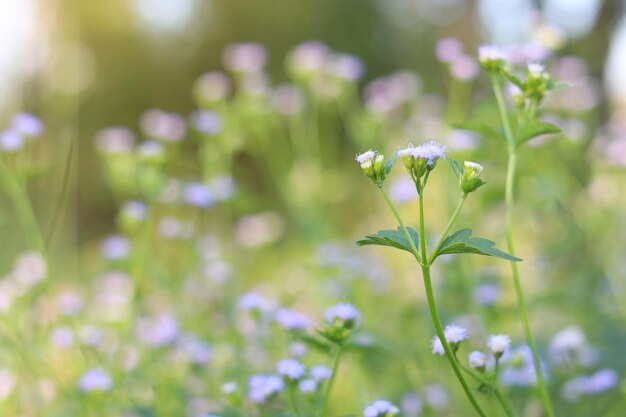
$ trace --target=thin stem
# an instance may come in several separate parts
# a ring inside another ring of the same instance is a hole
[[[291,401],[294,412],[297,417],[301,417],[301,414],[298,405],[297,399],[295,393],[296,395],[296,385],[292,383],[289,388],[290,400]]]
[[[505,134],[508,145],[508,159],[505,192],[506,214],[506,230],[508,251],[513,257],[515,254],[513,232],[514,220],[513,216],[514,198],[514,183],[517,157],[515,139],[513,135],[506,107],[502,95],[500,80],[497,75],[491,74],[492,84]],[[537,383],[542,401],[548,417],[555,417],[549,394],[546,387],[541,367],[540,360],[532,333],[530,328],[524,296],[520,281],[519,270],[515,261],[510,262],[521,322],[527,342],[532,352],[534,366],[537,377]]]
[[[342,352],[342,348],[341,344],[337,344],[337,348],[334,360],[333,368],[332,369],[332,373],[325,391],[321,407],[318,416],[320,417],[324,417],[327,405],[327,404],[338,369]]]
[[[398,222],[409,243],[413,254],[420,265],[422,265],[422,261],[420,258],[420,253],[409,233],[407,228],[397,209],[395,205],[384,188],[385,187],[379,187],[388,205],[392,211]],[[422,246],[422,250],[424,249]]]
[[[511,408],[501,392],[498,387],[494,385],[494,387],[492,388],[495,395],[508,417],[514,417],[514,414]]]
[[[465,201],[469,193],[463,193],[461,198],[458,204],[442,234],[440,238],[428,259],[428,265],[432,264],[440,248],[457,218],[461,211]]]
[[[470,402],[478,414],[483,417],[487,417],[479,404],[463,375],[460,366],[455,357],[454,353],[450,347],[445,336],[443,328],[436,306],[430,275],[430,269],[427,263],[425,241],[425,222],[423,198],[423,188],[422,192],[418,194],[419,199],[420,215],[420,244],[422,248],[422,264],[421,266],[429,310],[434,323],[435,328],[449,362],[457,378]]]
[[[470,370],[462,365],[460,365],[462,370],[482,384],[488,387],[493,391],[496,398],[504,410],[508,417],[513,417],[514,414],[511,408],[506,399],[499,389],[497,382],[497,378],[493,383],[488,381]],[[497,376],[497,369],[496,374]]]
[[[30,249],[36,250],[43,254],[45,249],[45,245],[33,207],[27,193],[25,185],[20,181],[15,173],[10,171],[4,160],[0,159],[0,175],[2,183],[15,209],[21,227],[24,233]]]

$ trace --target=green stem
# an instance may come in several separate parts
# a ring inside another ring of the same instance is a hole
[[[432,264],[440,248],[461,211],[465,201],[469,193],[463,193],[461,198],[458,204],[442,234],[440,238],[428,259],[428,265]]]
[[[508,115],[502,95],[500,81],[497,75],[493,74],[491,76],[494,94],[497,102],[500,116],[504,129],[508,146],[508,159],[505,192],[506,214],[506,230],[508,251],[513,257],[515,254],[513,232],[514,220],[513,216],[514,198],[514,184],[517,156],[515,139],[512,132]],[[546,387],[541,367],[540,360],[533,336],[530,328],[525,300],[521,285],[518,267],[516,262],[510,262],[519,311],[520,319],[527,342],[532,352],[534,366],[537,379],[537,383],[543,404],[548,417],[555,417],[550,397]]]
[[[422,248],[422,264],[421,266],[429,310],[434,323],[435,328],[449,362],[468,399],[478,414],[483,417],[487,417],[479,404],[463,375],[460,367],[455,357],[454,353],[450,347],[445,336],[443,328],[436,306],[430,274],[430,269],[427,263],[425,237],[425,220],[423,199],[423,188],[417,197],[419,197],[420,219],[420,244]]]
[[[14,173],[9,170],[4,160],[0,159],[0,175],[2,183],[15,209],[21,227],[24,233],[30,249],[36,250],[43,254],[45,249],[45,245],[32,204],[29,199],[25,186]]]
[[[409,243],[413,254],[420,265],[422,265],[422,261],[420,258],[420,253],[409,233],[407,228],[397,209],[395,205],[384,188],[385,187],[379,187],[388,205],[399,223],[402,230]]]
[[[321,406],[320,411],[318,415],[320,417],[324,417],[328,401],[332,388],[338,369],[341,357],[342,349],[341,344],[337,344],[337,348],[332,369],[332,373],[325,391]]]
[[[492,383],[483,378],[462,365],[460,365],[462,370],[482,384],[488,387],[492,390],[498,401],[507,415],[509,417],[514,417],[514,414],[511,408],[506,399],[499,389],[497,385],[497,381]]]
[[[291,384],[289,388],[290,400],[291,401],[294,412],[297,417],[300,417],[301,415],[298,405],[297,399],[295,393],[296,395],[296,386],[295,384]]]

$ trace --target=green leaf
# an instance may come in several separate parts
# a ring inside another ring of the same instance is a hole
[[[503,136],[495,129],[483,122],[475,121],[467,121],[465,122],[453,123],[452,126],[459,129],[467,130],[472,131],[478,133],[486,138],[503,139]]]
[[[386,161],[386,167],[385,165],[386,171],[386,175],[388,175],[391,171],[398,157],[398,152],[395,152],[390,159]]]
[[[508,254],[494,247],[494,242],[487,239],[476,237],[472,237],[472,229],[462,229],[446,237],[443,242],[436,255],[435,258],[441,255],[460,253],[467,253],[492,256],[511,261],[521,261],[521,259]]]
[[[523,90],[524,89],[524,85],[521,80],[512,74],[505,70],[502,70],[503,75],[511,82],[521,89]]]
[[[463,168],[459,162],[449,157],[446,158],[446,159],[453,170],[457,178],[460,179],[462,176],[464,171]]]
[[[372,235],[368,235],[355,243],[359,246],[374,245],[394,247],[395,248],[406,251],[413,254],[410,244],[404,233],[399,226],[396,230],[384,230]],[[418,248],[418,244],[419,238],[418,233],[413,229],[407,226],[407,230],[416,248]]]
[[[573,84],[566,82],[549,80],[547,86],[547,90],[550,91],[554,91],[571,87],[572,85]]]
[[[550,123],[545,122],[535,119],[524,119],[520,124],[517,131],[517,143],[520,144],[524,143],[533,138],[543,134],[549,134],[560,133],[561,129],[557,126]]]

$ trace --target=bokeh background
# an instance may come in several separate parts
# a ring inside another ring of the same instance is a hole
[[[271,371],[273,362],[288,354],[285,345],[253,339],[235,315],[240,295],[251,291],[318,317],[325,306],[348,299],[363,311],[364,326],[377,347],[357,354],[339,383],[334,412],[359,414],[360,406],[380,393],[398,401],[410,390],[435,382],[456,393],[445,364],[429,357],[430,326],[416,269],[406,257],[380,249],[356,249],[354,239],[377,230],[394,227],[395,221],[353,160],[356,153],[373,147],[388,153],[407,143],[436,139],[447,144],[453,157],[484,162],[488,185],[471,199],[459,222],[504,246],[503,193],[506,149],[503,143],[457,128],[457,123],[480,119],[498,124],[487,79],[473,62],[455,68],[436,54],[442,38],[458,38],[472,61],[478,44],[536,44],[550,50],[548,66],[555,76],[572,82],[572,89],[556,93],[546,105],[545,116],[561,125],[565,133],[541,138],[522,151],[517,201],[518,248],[531,308],[531,321],[546,355],[555,332],[577,325],[599,356],[591,367],[611,367],[623,376],[626,329],[624,322],[626,251],[625,175],[626,149],[626,1],[576,0],[443,0],[264,0],[115,0],[95,2],[52,0],[1,0],[0,5],[0,121],[4,123],[16,112],[27,111],[42,117],[47,129],[33,152],[36,169],[28,190],[48,245],[48,288],[30,296],[21,314],[9,310],[5,318],[20,317],[17,323],[46,322],[25,338],[33,343],[33,361],[55,359],[41,374],[57,387],[42,407],[52,414],[38,414],[26,400],[37,388],[21,393],[14,357],[5,351],[3,365],[13,377],[5,410],[22,415],[86,415],[104,399],[76,399],[69,394],[82,373],[93,364],[115,370],[114,354],[86,352],[76,341],[70,351],[82,358],[65,370],[70,353],[58,353],[50,335],[61,326],[79,335],[83,327],[101,320],[86,308],[69,323],[38,319],[47,303],[63,291],[79,294],[86,304],[102,290],[101,273],[132,269],[103,258],[102,240],[119,234],[119,211],[125,199],[141,197],[141,193],[117,189],[106,161],[93,141],[104,127],[125,126],[142,138],[140,118],[147,109],[158,108],[188,117],[199,106],[193,92],[198,78],[208,71],[225,71],[223,50],[233,43],[256,42],[267,48],[266,91],[293,79],[286,66],[286,58],[296,45],[313,39],[363,60],[364,74],[348,88],[348,103],[329,100],[310,106],[322,150],[317,160],[308,147],[299,157],[285,140],[293,134],[287,121],[265,114],[264,103],[239,101],[240,115],[232,117],[217,165],[236,185],[237,192],[228,204],[207,212],[162,209],[158,216],[176,216],[195,225],[192,243],[153,240],[144,251],[155,271],[139,271],[157,284],[133,284],[146,298],[122,319],[132,328],[142,317],[166,312],[213,347],[215,365],[189,376],[184,368],[168,379],[166,366],[131,379],[116,375],[116,388],[128,386],[130,394],[116,398],[109,415],[121,415],[139,404],[152,415],[203,415],[193,410],[218,411],[219,384],[255,371]],[[437,290],[446,319],[459,318],[484,332],[505,332],[522,344],[507,264],[489,259],[454,259],[436,269]],[[408,86],[416,91],[406,114],[382,114],[365,91],[372,81],[401,70],[412,72]],[[198,261],[190,247],[207,232],[220,242],[227,278],[212,281],[186,306]],[[453,175],[442,168],[439,177],[433,178],[429,228],[434,239],[456,203]],[[27,244],[16,222],[12,205],[2,201],[0,230],[5,238],[0,263],[5,274]],[[188,181],[202,175],[198,137],[184,140],[166,175]],[[580,409],[563,400],[563,415],[622,415],[604,403],[623,404],[622,395],[614,395]],[[407,196],[401,168],[391,177],[404,214],[416,224],[415,197]],[[114,325],[118,345],[134,345],[131,337]],[[523,392],[518,407],[533,416],[533,404]],[[295,129],[307,143],[310,119]]]

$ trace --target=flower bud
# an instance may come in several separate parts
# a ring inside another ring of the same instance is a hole
[[[361,166],[365,175],[371,179],[378,187],[382,187],[385,179],[388,173],[384,156],[379,154],[372,150],[367,151],[356,156],[356,160]]]
[[[468,356],[468,360],[470,367],[484,373],[486,367],[487,357],[483,352],[477,351],[472,351]]]
[[[340,343],[347,339],[358,326],[360,317],[360,313],[353,305],[346,303],[340,303],[330,308],[325,312],[326,324],[323,332],[321,332],[322,336],[336,343]]]
[[[478,59],[483,69],[489,72],[498,72],[503,69],[506,62],[504,53],[499,47],[492,45],[483,45],[478,48],[479,59]]]
[[[510,340],[509,336],[501,334],[497,334],[499,335],[494,335],[490,336],[488,340],[487,345],[489,349],[496,359],[500,358],[503,354],[506,349],[510,346]]]
[[[430,141],[415,147],[411,144],[405,149],[398,151],[398,156],[402,158],[404,164],[416,184],[421,177],[425,175],[426,172],[434,169],[439,158],[445,158],[445,146],[435,141]]]
[[[479,178],[483,170],[483,166],[477,163],[469,161],[464,161],[463,173],[460,178],[459,183],[460,188],[463,193],[469,193],[474,191],[481,186],[486,183]]]
[[[524,90],[525,95],[530,99],[538,103],[542,101],[548,91],[548,89],[550,78],[549,74],[545,71],[545,67],[541,64],[535,63],[531,63],[527,66],[528,70]]]

